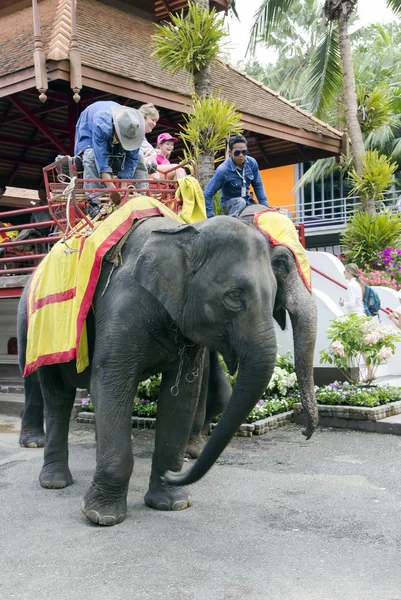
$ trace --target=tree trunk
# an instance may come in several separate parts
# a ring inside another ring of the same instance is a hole
[[[199,177],[200,184],[203,191],[205,190],[207,185],[213,176],[214,174],[214,154],[200,152],[198,157]],[[195,94],[200,97],[208,97],[211,93],[211,66],[210,64],[194,74],[193,78],[194,84]],[[200,5],[203,10],[209,10],[210,7],[209,0],[193,0]]]
[[[348,15],[341,10],[339,16],[338,22],[339,34],[339,45],[343,74],[343,93],[346,121],[349,134],[351,140],[354,163],[358,175],[362,176],[363,172],[363,166],[361,157],[365,150],[363,138],[358,117],[358,105],[355,84],[355,78],[350,40],[348,30]],[[373,199],[366,201],[361,200],[362,205],[362,209],[370,213],[375,213],[375,207]]]
[[[196,95],[200,97],[208,97],[211,92],[211,65],[209,64],[204,68],[200,71],[196,72],[193,77],[194,81],[194,86]]]
[[[199,171],[199,179],[200,185],[203,191],[205,190],[208,183],[213,176],[214,172],[214,153],[199,153],[198,161]]]

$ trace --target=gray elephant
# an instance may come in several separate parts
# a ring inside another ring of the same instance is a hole
[[[175,481],[172,487],[164,477],[165,472],[179,474],[198,402],[207,396],[208,376],[205,367],[205,348],[221,352],[231,374],[238,368],[237,381],[226,410],[190,473],[184,476],[192,482],[202,477],[214,463],[264,391],[274,368],[277,347],[273,319],[276,285],[265,240],[255,229],[231,217],[217,217],[193,226],[181,226],[162,217],[154,217],[140,224],[122,248],[123,264],[112,274],[110,286],[111,265],[104,261],[93,302],[94,309],[87,322],[91,367],[78,376],[74,362],[40,367],[25,379],[26,408],[22,425],[21,439],[26,442],[35,432],[34,415],[43,398],[46,412],[46,443],[40,483],[45,488],[62,488],[73,483],[68,464],[68,426],[76,388],[90,388],[96,411],[97,441],[97,465],[92,483],[84,498],[82,509],[87,518],[102,525],[113,525],[125,519],[128,484],[133,468],[131,440],[131,406],[138,383],[152,374],[162,372],[162,380],[158,405],[156,438],[149,487],[144,500],[149,507],[161,510],[179,510],[191,505],[189,492]],[[24,369],[26,341],[26,291],[20,300],[18,320],[20,365]],[[305,434],[310,437],[317,423],[312,409]]]
[[[286,325],[287,311],[290,317],[293,331],[294,355],[295,368],[302,402],[309,423],[317,423],[318,415],[316,403],[313,374],[313,360],[317,329],[317,308],[313,294],[308,290],[301,277],[296,264],[293,253],[286,247],[281,245],[271,246],[267,238],[262,236],[269,250],[271,264],[277,284],[277,293],[275,298],[273,314],[275,320],[284,331]],[[199,404],[190,436],[190,442],[187,449],[187,455],[195,459],[200,455],[204,442],[202,432],[205,412],[203,406]],[[254,215],[267,210],[263,207],[251,205],[244,209],[240,216],[241,220],[253,227]],[[219,382],[219,389],[222,390],[220,366],[215,360],[210,369],[210,376],[213,382]],[[188,485],[188,479],[183,479],[181,475],[171,475],[167,480],[172,484],[185,481],[184,485]],[[209,401],[207,414],[206,425],[213,419],[213,405]],[[220,404],[227,395],[219,394]]]

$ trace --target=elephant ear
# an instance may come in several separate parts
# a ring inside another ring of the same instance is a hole
[[[192,224],[176,228],[159,229],[152,232],[145,244],[138,258],[133,274],[136,281],[156,298],[167,310],[175,322],[179,323],[186,295],[186,284],[194,268],[194,247],[200,232]]]

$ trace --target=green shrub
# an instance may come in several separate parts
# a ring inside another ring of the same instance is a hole
[[[356,263],[359,267],[364,268],[365,264],[371,264],[376,257],[376,253],[384,250],[389,247],[396,248],[401,248],[401,215],[388,212],[372,215],[366,212],[357,210],[347,223],[347,229],[340,235],[340,240],[345,258],[345,262],[349,262]]]
[[[383,193],[390,188],[394,174],[397,168],[397,164],[389,160],[384,154],[380,154],[377,150],[368,150],[360,157],[363,165],[363,172],[361,176],[353,167],[347,176],[353,187],[349,195],[359,195],[361,202],[371,199],[378,201],[385,199]]]

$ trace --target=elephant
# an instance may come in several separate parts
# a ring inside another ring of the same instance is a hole
[[[271,246],[267,238],[262,236],[269,250],[271,266],[277,283],[277,292],[274,304],[273,317],[283,331],[286,326],[286,316],[288,311],[291,321],[293,332],[294,355],[295,369],[301,397],[301,401],[307,416],[309,431],[314,428],[318,420],[318,413],[315,394],[313,372],[313,361],[315,344],[317,332],[317,308],[313,294],[307,289],[300,275],[292,252],[286,246]],[[202,434],[202,416],[204,412],[201,403],[191,431],[190,442],[187,451],[189,457],[196,458],[200,455],[204,442]],[[253,225],[254,213],[263,212],[266,208],[256,205],[249,205],[241,213],[238,218],[256,229]],[[221,369],[219,362],[214,362],[210,370],[213,381],[221,381],[222,374],[218,373]],[[183,476],[172,474],[168,480],[172,485]],[[227,397],[227,394],[220,393],[220,407]],[[211,415],[205,422],[206,426],[212,419]]]
[[[163,373],[158,404],[156,436],[149,485],[144,501],[148,507],[160,510],[181,510],[191,505],[191,497],[185,486],[176,482],[170,485],[168,478],[180,473],[193,422],[202,421],[209,379],[204,350],[221,353],[231,374],[238,372],[235,386],[218,424],[191,470],[182,476],[190,482],[198,480],[209,470],[265,390],[274,369],[277,349],[273,318],[277,287],[266,242],[257,230],[233,217],[220,216],[192,225],[181,225],[163,217],[153,217],[140,223],[122,247],[122,265],[113,272],[111,263],[104,260],[87,323],[90,366],[78,375],[75,362],[41,366],[24,380],[26,401],[21,433],[22,443],[28,443],[40,434],[37,407],[44,401],[46,416],[46,440],[43,465],[39,478],[43,488],[64,488],[73,482],[68,463],[68,437],[69,421],[77,387],[90,389],[95,408],[97,437],[96,470],[80,509],[90,521],[102,525],[114,525],[123,521],[126,515],[128,485],[133,468],[131,437],[131,407],[138,383],[152,374]],[[18,312],[19,367],[24,371],[27,334],[26,289],[20,300]],[[306,437],[310,438],[317,423],[313,411],[307,410]]]

